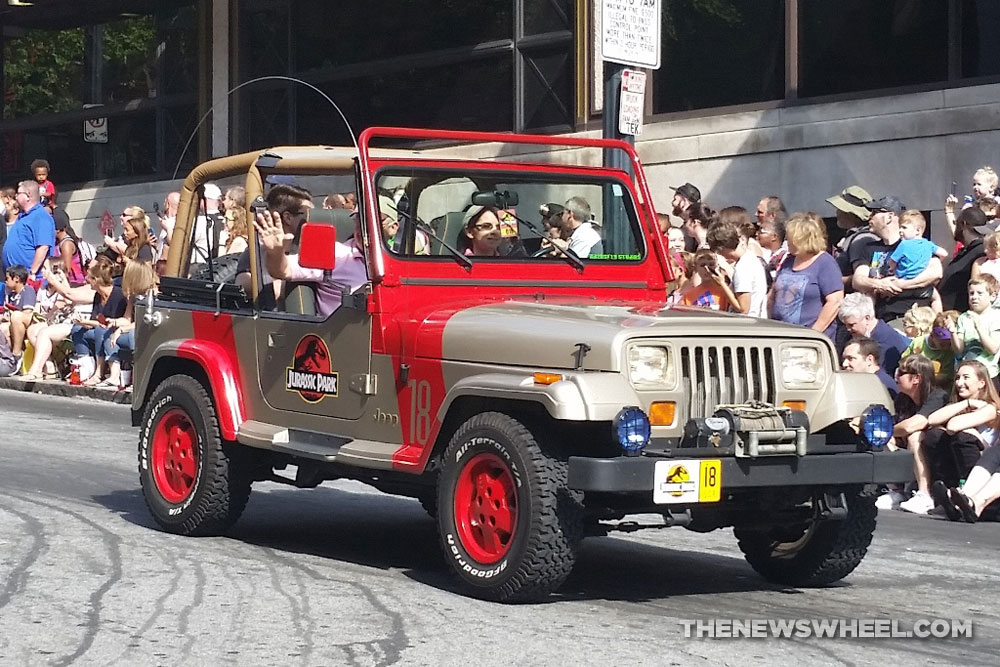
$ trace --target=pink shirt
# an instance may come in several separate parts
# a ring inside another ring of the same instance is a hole
[[[291,281],[316,283],[317,300],[316,307],[318,316],[325,317],[341,306],[341,290],[345,287],[352,291],[368,282],[365,258],[352,239],[345,243],[337,242],[335,249],[336,265],[329,278],[325,278],[323,270],[301,267],[298,262],[298,255],[287,255],[287,278]]]

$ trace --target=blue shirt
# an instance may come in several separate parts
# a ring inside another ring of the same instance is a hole
[[[793,269],[795,257],[791,255],[787,257],[778,271],[773,284],[774,300],[772,314],[773,319],[806,327],[810,327],[815,324],[824,305],[826,297],[832,293],[843,290],[842,276],[836,261],[827,253],[823,252],[806,268],[799,270]],[[835,329],[836,317],[824,332],[832,341]]]
[[[882,353],[881,366],[890,377],[894,375],[903,352],[911,343],[911,339],[887,324],[879,319],[869,336],[877,342]]]
[[[904,239],[900,241],[889,257],[890,260],[896,262],[895,277],[902,279],[911,279],[920,274],[928,265],[937,247],[934,243],[925,238],[917,238],[913,239]]]
[[[3,247],[3,256],[2,261],[4,269],[20,264],[30,271],[34,258],[36,248],[40,246],[47,246],[51,249],[55,244],[55,227],[53,218],[43,206],[37,204],[26,211],[20,213],[17,220],[9,230],[8,237]]]

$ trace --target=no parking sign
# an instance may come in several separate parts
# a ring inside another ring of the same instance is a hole
[[[84,122],[84,141],[90,143],[100,143],[104,144],[108,143],[108,124],[106,116],[100,118],[86,119]]]

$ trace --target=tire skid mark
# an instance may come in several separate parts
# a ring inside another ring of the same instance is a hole
[[[200,607],[203,602],[206,578],[203,566],[200,562],[193,560],[191,562],[195,576],[195,586],[193,598],[190,603],[184,607],[178,615],[178,630],[182,635],[187,637],[182,650],[182,655],[189,656],[196,640],[195,636],[189,634],[189,624],[192,611],[196,608]]]
[[[13,509],[9,504],[0,504],[1,508],[23,521],[28,528],[28,535],[31,540],[31,546],[28,551],[14,567],[11,571],[3,587],[0,591],[0,609],[6,606],[19,593],[23,591],[29,577],[31,567],[49,548],[42,522],[34,517]]]
[[[99,630],[104,597],[111,588],[120,581],[122,576],[121,539],[105,527],[77,512],[40,500],[11,495],[19,500],[63,513],[91,527],[101,535],[101,540],[108,553],[111,572],[104,581],[89,597],[89,607],[86,612],[86,621],[84,637],[74,652],[55,660],[51,664],[61,667],[71,664],[80,657],[87,653],[93,644]]]
[[[280,556],[274,549],[265,548],[261,550],[269,557],[265,564],[271,576],[271,581],[275,591],[288,601],[291,613],[291,622],[295,628],[302,654],[301,661],[307,665],[315,647],[312,638],[315,628],[315,623],[308,613],[308,592],[300,577],[296,575],[296,586],[300,589],[301,596],[297,598],[284,589],[275,564],[288,565],[295,565],[294,561],[288,558]],[[308,630],[303,626],[303,619],[305,619]]]
[[[375,610],[390,621],[391,631],[387,637],[369,642],[352,642],[341,644],[328,644],[324,648],[339,648],[346,652],[350,665],[360,665],[357,649],[366,649],[367,654],[381,655],[383,659],[376,664],[383,666],[393,665],[400,661],[402,649],[410,646],[403,623],[402,614],[391,609],[368,587],[354,580],[345,580],[332,576],[327,576],[315,569],[299,562],[270,548],[265,548],[275,560],[279,560],[309,576],[313,580],[324,582],[331,580],[358,590]]]

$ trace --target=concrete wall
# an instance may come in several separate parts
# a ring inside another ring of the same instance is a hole
[[[959,193],[970,193],[973,171],[986,163],[1000,169],[1000,84],[895,96],[709,116],[646,125],[637,146],[649,178],[657,210],[668,211],[672,192],[667,188],[689,180],[700,188],[707,203],[717,208],[737,204],[753,210],[762,195],[779,194],[791,210],[814,210],[827,217],[834,213],[824,199],[851,184],[860,184],[875,195],[896,194],[910,207],[933,211],[931,225],[934,239],[948,248],[941,210],[952,180],[959,181]],[[60,195],[71,217],[88,239],[101,238],[97,226],[105,208],[116,215],[129,203],[150,208],[180,181],[82,190]],[[439,153],[489,158],[502,152],[498,144],[444,149]],[[585,156],[574,150],[573,159],[583,157],[589,162],[599,159],[594,151]],[[563,161],[570,155],[549,155],[548,160]],[[531,150],[513,151],[527,157]]]

